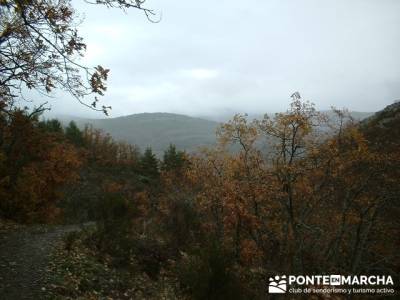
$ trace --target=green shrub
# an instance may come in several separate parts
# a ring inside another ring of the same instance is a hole
[[[177,253],[181,250],[186,250],[190,245],[194,243],[200,239],[200,224],[197,212],[194,208],[192,202],[183,199],[175,200],[169,204],[171,212],[167,217],[164,223],[164,229],[167,235],[168,242],[170,247]]]
[[[107,194],[100,202],[98,211],[97,222],[97,229],[98,245],[101,250],[109,253],[115,258],[123,263],[128,259],[129,259],[132,248],[132,240],[135,234],[134,229],[132,225],[132,221],[134,217],[134,210],[133,205],[128,202],[124,197],[118,194]]]
[[[181,287],[185,292],[189,294],[192,299],[200,299],[218,300],[229,299],[233,300],[240,299],[249,299],[244,288],[241,283],[238,276],[233,269],[234,263],[233,256],[228,253],[215,243],[211,243],[209,247],[205,249],[198,250],[191,255],[184,256],[178,267],[178,275]]]
[[[71,251],[75,244],[79,239],[81,235],[80,232],[76,231],[72,231],[63,237],[64,246],[65,250],[66,250],[69,252]]]
[[[171,254],[167,246],[155,239],[150,238],[146,237],[141,237],[134,241],[133,253],[135,257],[141,268],[141,271],[145,272],[151,279],[156,280],[160,272],[162,266],[170,257],[171,259]]]
[[[129,267],[130,261],[134,258],[143,272],[153,279],[157,279],[159,273],[162,265],[169,257],[169,252],[167,247],[157,239],[145,236],[139,231],[143,228],[136,228],[135,217],[137,217],[137,211],[135,210],[134,203],[126,201],[123,196],[116,194],[108,194],[101,202],[97,224],[97,237],[100,250],[111,256],[115,265],[123,267]]]

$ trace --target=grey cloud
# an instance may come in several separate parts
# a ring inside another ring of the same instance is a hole
[[[86,14],[81,30],[88,43],[88,56],[84,61],[93,64],[100,63],[112,69],[108,92],[103,102],[113,105],[113,116],[142,112],[162,111],[204,115],[227,111],[250,112],[285,110],[290,93],[298,90],[307,98],[316,103],[318,108],[326,109],[333,105],[360,111],[376,111],[400,97],[400,62],[398,55],[400,44],[400,2],[395,0],[341,0],[331,1],[309,0],[252,0],[246,1],[228,0],[216,1],[211,4],[193,0],[148,0],[147,5],[162,12],[163,20],[157,24],[150,23],[137,11],[122,12],[84,4],[75,0],[76,10]],[[96,116],[64,95],[53,104],[54,112]],[[205,74],[214,72],[214,76],[201,76]],[[200,75],[191,77],[197,71]]]

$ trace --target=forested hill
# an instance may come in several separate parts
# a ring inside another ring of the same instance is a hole
[[[60,121],[66,125],[73,119],[81,129],[87,124],[91,124],[94,128],[101,129],[108,133],[116,140],[121,140],[138,146],[143,150],[147,147],[151,147],[156,155],[160,155],[170,144],[174,144],[178,149],[192,152],[203,146],[213,146],[216,142],[216,138],[215,134],[219,123],[215,121],[183,115],[170,113],[141,113],[120,117],[104,119],[88,119],[75,117],[57,116]],[[367,113],[351,112],[350,114],[356,119],[361,120],[373,114],[374,113]],[[332,113],[324,112],[331,116]],[[255,116],[249,116],[250,120]]]
[[[185,150],[189,152],[195,151],[199,146],[210,146],[215,144],[215,133],[219,123],[212,121],[177,114],[165,113],[142,113],[122,117],[103,119],[92,119],[70,118],[63,117],[59,119],[65,124],[71,120],[75,121],[79,127],[83,128],[86,124],[90,124],[97,129],[101,129],[110,134],[115,140],[122,140],[132,144],[138,145],[142,150],[150,146],[154,152],[159,155],[172,143],[180,150]]]
[[[396,102],[384,108],[384,109],[365,119],[361,123],[361,128],[363,132],[370,142],[372,146],[379,148],[383,152],[387,152],[394,151],[399,148],[400,144],[400,102]]]

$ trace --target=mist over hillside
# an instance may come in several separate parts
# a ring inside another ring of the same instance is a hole
[[[202,114],[196,115],[196,117],[217,122],[223,123],[228,121],[231,120],[234,115],[238,113],[232,110],[227,110],[223,112],[210,115]],[[356,120],[363,120],[363,119],[373,115],[375,113],[373,112],[369,112],[351,111],[350,113],[352,117]],[[274,116],[275,112],[263,112],[261,113],[246,113],[248,120],[249,119],[250,120],[263,118],[265,114],[266,113],[270,116]],[[322,110],[321,112],[326,114],[330,117],[334,116],[332,110]],[[241,114],[245,114],[245,113],[241,113]]]
[[[158,156],[171,144],[175,144],[178,149],[192,152],[203,146],[212,146],[216,141],[215,136],[216,130],[219,125],[218,122],[176,114],[168,113],[142,113],[121,117],[105,119],[89,119],[69,117],[58,117],[65,124],[73,119],[81,129],[87,124],[91,124],[94,128],[101,129],[110,134],[114,139],[124,141],[138,146],[143,150],[147,147],[151,147]]]
[[[120,117],[104,119],[95,119],[81,118],[69,116],[56,116],[64,125],[68,124],[71,120],[75,121],[80,128],[84,128],[85,124],[90,124],[95,128],[100,129],[110,134],[114,139],[124,141],[138,146],[143,150],[147,147],[151,147],[159,157],[170,144],[174,144],[178,149],[193,152],[197,150],[201,147],[214,145],[216,141],[216,131],[220,123],[229,121],[233,115],[229,117],[224,115],[219,118],[205,116],[201,118],[178,114],[168,113],[141,113]],[[350,114],[357,120],[361,120],[372,115],[374,113],[364,112],[351,112]],[[262,118],[264,114],[250,114],[246,117],[250,120]],[[329,116],[333,116],[332,112],[324,111]]]

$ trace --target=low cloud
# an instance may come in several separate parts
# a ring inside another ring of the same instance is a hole
[[[251,113],[282,110],[286,108],[291,92],[298,91],[306,98],[314,101],[319,109],[326,109],[333,105],[359,111],[376,111],[400,97],[400,61],[397,56],[400,45],[400,1],[344,0],[325,2],[314,0],[291,1],[287,0],[250,1],[222,0],[209,6],[194,0],[180,1],[149,0],[145,3],[163,14],[162,22],[155,24],[151,23],[138,11],[123,12],[84,4],[80,1],[74,1],[77,11],[86,13],[81,30],[88,44],[87,56],[83,61],[93,65],[101,64],[111,69],[108,91],[102,102],[113,106],[112,116],[144,112],[162,111],[204,115],[230,111]],[[94,115],[65,95],[52,104],[55,113]]]

